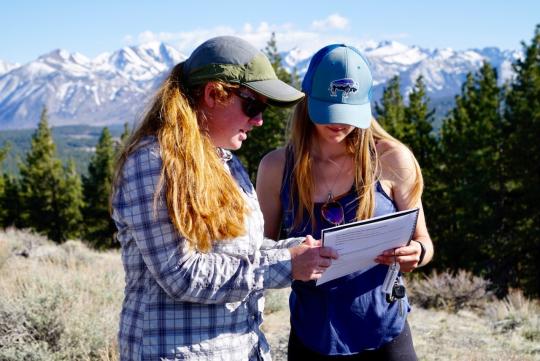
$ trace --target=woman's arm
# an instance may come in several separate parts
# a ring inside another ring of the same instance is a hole
[[[264,216],[264,232],[266,237],[277,240],[279,236],[282,216],[282,210],[280,196],[285,160],[285,148],[280,148],[267,154],[261,161],[258,168],[256,184],[256,190],[261,210]]]
[[[312,270],[311,267],[315,267],[311,279],[316,279],[320,277],[322,273],[331,263],[331,259],[337,259],[337,253],[330,248],[320,247],[320,241],[316,241],[309,235],[305,238],[292,238],[276,241],[279,237],[282,214],[282,208],[280,195],[285,162],[286,152],[285,148],[280,148],[269,153],[262,159],[259,165],[256,184],[256,189],[259,202],[264,218],[264,236],[269,238],[266,238],[263,244],[261,253],[271,252],[277,248],[288,248],[292,256],[292,269],[293,279],[298,279],[296,273],[300,274],[305,273],[311,274]],[[323,258],[311,263],[301,254],[307,250],[316,251]],[[268,288],[275,288],[269,285]]]
[[[412,242],[408,246],[397,248],[395,252],[396,259],[400,264],[401,271],[409,272],[418,267],[429,263],[433,256],[434,251],[432,242],[427,229],[422,203],[420,198],[416,203],[411,205],[411,194],[417,179],[414,156],[404,145],[390,141],[380,140],[377,146],[380,155],[381,173],[381,182],[385,188],[390,189],[390,194],[399,210],[403,210],[418,207],[419,211],[418,219]],[[377,262],[391,265],[394,261],[394,250],[387,250],[382,255],[377,258]],[[422,251],[422,246],[426,250],[421,264],[419,262]]]
[[[321,268],[329,267],[330,259],[338,256],[332,250],[304,245],[297,246],[289,249],[273,249],[261,251],[258,257],[253,258],[246,254],[233,255],[216,252],[201,253],[190,248],[186,239],[180,235],[171,222],[164,200],[160,199],[154,212],[154,195],[159,181],[162,163],[159,150],[144,148],[134,153],[125,163],[120,201],[115,204],[114,211],[118,219],[126,225],[137,246],[138,252],[125,257],[126,267],[130,267],[129,258],[137,259],[140,255],[150,273],[162,289],[171,297],[180,301],[198,303],[223,303],[241,301],[254,291],[266,288],[277,288],[289,285],[292,279],[307,280],[319,278]]]
[[[245,299],[250,292],[263,289],[270,278],[272,283],[286,283],[291,281],[291,252],[286,249],[277,249],[253,259],[246,255],[233,255],[214,252],[202,253],[189,248],[189,244],[176,230],[170,220],[164,200],[161,199],[154,213],[154,196],[160,177],[162,162],[157,149],[141,149],[130,156],[124,167],[122,191],[123,199],[120,203],[118,212],[130,231],[147,268],[156,281],[170,297],[182,301],[200,303],[218,303],[235,302]]]

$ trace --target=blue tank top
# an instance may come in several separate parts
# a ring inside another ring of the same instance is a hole
[[[406,296],[403,300],[404,316],[400,315],[398,302],[388,303],[382,291],[382,284],[388,269],[387,265],[378,265],[363,273],[354,273],[318,286],[313,282],[294,281],[289,301],[291,314],[291,326],[304,345],[312,350],[325,355],[350,355],[369,349],[375,349],[390,341],[400,334],[403,329],[407,314],[410,309]],[[298,203],[295,196],[290,203],[290,190],[292,182],[292,153],[288,149],[280,194],[283,215],[282,230],[287,237],[303,236],[310,234],[319,240],[322,229],[333,226],[320,217],[320,209],[323,203],[314,203],[314,215],[317,225],[313,228],[307,210],[299,226],[293,227],[296,208]],[[334,198],[343,206],[345,213],[345,223],[354,222],[358,205],[358,195],[354,187],[344,195]],[[377,181],[375,192],[375,207],[374,216],[379,216],[397,211],[395,205]]]

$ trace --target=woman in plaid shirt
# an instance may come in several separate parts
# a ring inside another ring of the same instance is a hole
[[[334,250],[321,247],[311,237],[290,239],[274,242],[263,238],[263,220],[254,189],[242,165],[229,151],[240,148],[250,129],[263,124],[262,113],[267,105],[292,106],[304,97],[302,93],[278,80],[267,57],[247,42],[235,37],[216,37],[200,45],[187,60],[175,66],[163,83],[137,130],[133,133],[119,159],[113,185],[112,216],[117,226],[126,278],[125,296],[120,319],[119,341],[121,360],[270,360],[269,346],[260,330],[264,300],[263,289],[288,287],[292,279],[303,280],[317,279],[336,255]]]

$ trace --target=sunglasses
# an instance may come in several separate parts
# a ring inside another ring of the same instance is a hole
[[[267,108],[268,104],[248,95],[244,93],[238,88],[233,88],[230,90],[242,100],[242,109],[245,115],[249,117],[249,118],[253,118],[258,115],[262,113]]]
[[[330,193],[328,199],[321,208],[321,215],[323,219],[335,226],[342,224],[344,221],[344,210],[340,203],[334,201]]]

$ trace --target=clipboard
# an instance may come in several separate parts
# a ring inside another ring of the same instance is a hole
[[[321,234],[322,245],[333,248],[339,253],[339,259],[333,261],[331,266],[327,269],[317,281],[315,285],[319,285],[354,272],[364,272],[377,265],[374,259],[385,250],[405,246],[409,244],[415,231],[419,213],[418,207],[381,216],[324,229]]]

